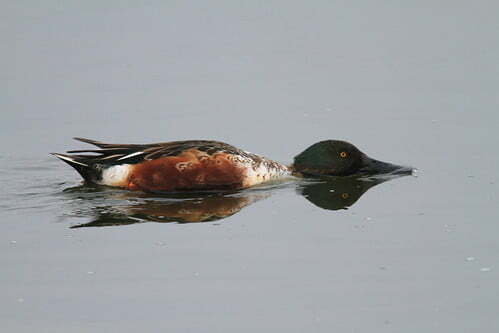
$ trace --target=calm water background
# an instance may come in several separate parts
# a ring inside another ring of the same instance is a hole
[[[0,218],[0,322],[4,332],[168,331],[173,332],[460,332],[499,330],[499,257],[498,170],[499,6],[494,1],[380,2],[317,1],[313,2],[229,2],[133,1],[67,3],[58,1],[11,1],[0,4],[2,86],[0,96]],[[133,143],[202,138],[221,140],[286,163],[316,140],[335,138],[350,140],[374,158],[419,167],[419,177],[403,177],[372,188],[348,210],[323,210],[298,194],[296,183],[268,190],[268,196],[225,219],[213,222],[184,224],[150,222],[123,226],[69,229],[75,225],[89,222],[105,207],[133,206],[142,199],[100,192],[77,195],[70,188],[80,185],[76,172],[47,154],[87,146],[70,140],[74,135],[107,141]]]

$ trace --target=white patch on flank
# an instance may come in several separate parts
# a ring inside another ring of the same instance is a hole
[[[134,156],[135,156],[145,153],[141,151],[138,152],[136,152],[122,157],[116,160],[119,160],[117,161],[133,157]]]
[[[119,165],[113,166],[103,170],[101,183],[102,185],[115,186],[122,184],[126,181],[130,171],[130,164]]]

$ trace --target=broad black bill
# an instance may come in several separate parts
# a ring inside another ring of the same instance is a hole
[[[377,160],[364,155],[362,158],[362,164],[358,172],[359,174],[376,175],[387,175],[385,174],[394,175],[398,175],[402,176],[407,175],[411,175],[414,170],[412,167],[402,166],[390,163]]]

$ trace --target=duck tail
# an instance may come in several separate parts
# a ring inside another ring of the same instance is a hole
[[[85,159],[77,156],[72,156],[64,154],[56,153],[50,153],[71,166],[83,177],[85,181],[89,182],[93,182],[94,175],[95,169],[91,167],[88,163],[85,163]]]

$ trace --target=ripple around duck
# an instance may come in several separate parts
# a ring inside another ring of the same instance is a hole
[[[58,205],[58,199],[53,196],[58,193],[70,183],[60,181],[59,169],[55,165],[47,165],[47,159],[25,158],[19,158],[12,160],[6,160],[0,173],[0,178],[3,188],[1,198],[3,209],[7,211],[32,210],[43,211],[53,209]]]
[[[266,198],[278,191],[285,190],[294,190],[295,186],[294,181],[287,180],[279,182],[269,183],[249,189],[239,191],[225,192],[214,191],[196,192],[152,193],[136,192],[96,185],[82,185],[65,187],[60,185],[56,186],[57,190],[50,193],[50,196],[63,203],[62,216],[66,218],[78,218],[78,223],[82,217],[91,222],[79,226],[99,226],[124,225],[150,221],[157,222],[206,222],[218,220],[235,214],[243,208],[255,202]]]
[[[93,226],[101,226],[131,224],[139,222],[207,222],[226,218],[238,212],[245,207],[280,192],[295,192],[318,207],[331,210],[344,209],[352,205],[371,187],[397,177],[401,175],[385,175],[367,178],[355,177],[324,177],[313,179],[290,178],[279,181],[270,182],[244,190],[228,192],[211,191],[199,192],[152,193],[135,192],[97,185],[82,185],[72,171],[44,158],[42,159],[22,159],[10,162],[10,167],[1,170],[0,177],[4,185],[1,203],[2,211],[22,211],[51,212],[59,222],[76,218],[79,224],[83,219]],[[74,179],[74,181],[61,181],[61,179]],[[41,168],[31,166],[46,164]]]

